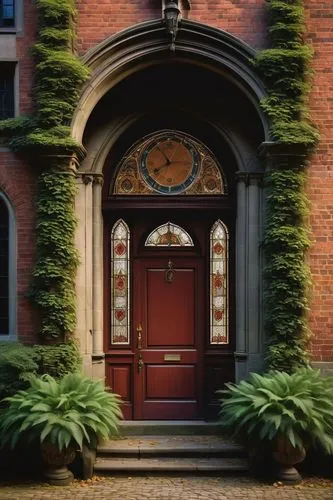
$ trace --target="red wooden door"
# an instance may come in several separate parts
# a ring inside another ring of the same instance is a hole
[[[134,377],[134,419],[190,419],[202,416],[202,372],[202,361],[203,317],[204,297],[203,266],[200,258],[172,256],[170,251],[170,257],[146,258],[139,259],[134,262],[133,279],[134,334],[136,338]],[[172,271],[167,274],[169,260],[171,261]]]

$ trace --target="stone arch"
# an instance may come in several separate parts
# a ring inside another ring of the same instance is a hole
[[[246,378],[249,371],[256,371],[261,368],[263,344],[261,304],[262,284],[262,259],[261,252],[262,214],[263,210],[262,169],[257,150],[261,143],[270,139],[268,120],[260,108],[260,101],[265,95],[264,88],[249,60],[255,56],[255,51],[239,39],[223,31],[188,20],[182,20],[176,43],[176,51],[172,55],[162,20],[156,20],[140,24],[109,38],[86,53],[83,60],[91,70],[91,77],[84,88],[72,122],[72,135],[88,152],[78,171],[79,193],[77,197],[77,208],[79,223],[77,242],[92,242],[91,247],[81,247],[81,265],[78,275],[78,336],[85,354],[88,371],[95,364],[95,376],[104,377],[103,356],[103,270],[101,266],[103,252],[102,183],[103,175],[106,186],[109,181],[106,175],[107,166],[117,164],[115,159],[110,160],[112,153],[117,150],[125,152],[131,140],[134,145],[137,131],[145,127],[154,114],[152,110],[147,113],[139,107],[133,110],[129,108],[122,113],[114,114],[110,101],[121,86],[140,78],[159,70],[182,68],[191,68],[201,74],[203,78],[215,78],[229,89],[234,89],[236,97],[241,96],[256,124],[257,133],[252,142],[243,136],[251,132],[251,123],[244,132],[231,125],[223,118],[223,110],[218,110],[217,115],[205,116],[204,110],[193,117],[216,136],[215,145],[220,142],[233,160],[233,167],[229,174],[234,177],[237,216],[236,221],[236,263],[237,273],[236,300],[237,304],[236,333],[236,379]],[[186,81],[187,85],[182,91],[190,94],[190,82]],[[104,112],[103,119],[97,120],[100,111]],[[190,110],[185,108],[191,122]],[[128,141],[122,148],[118,144]]]
[[[259,101],[266,95],[263,85],[251,66],[250,60],[255,56],[255,52],[252,48],[236,37],[226,32],[203,24],[188,20],[183,20],[177,39],[175,56],[171,56],[169,48],[169,41],[165,34],[163,23],[160,19],[139,24],[111,37],[89,50],[83,58],[83,62],[91,69],[91,76],[83,91],[72,121],[72,135],[78,142],[82,142],[83,134],[88,120],[93,110],[104,95],[120,82],[141,69],[158,64],[163,64],[167,58],[205,67],[229,80],[242,91],[253,104],[261,120],[264,132],[264,140],[269,140],[269,128],[267,120],[260,108]]]

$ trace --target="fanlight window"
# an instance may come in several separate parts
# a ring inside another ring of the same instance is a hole
[[[179,226],[170,222],[165,223],[152,231],[149,235],[145,242],[145,246],[160,247],[189,247],[194,246],[193,241],[189,234],[185,230]]]
[[[210,235],[210,344],[229,344],[228,331],[228,323],[229,319],[228,310],[228,251],[228,231],[224,224],[219,219],[212,227]]]
[[[117,344],[122,345],[130,343],[130,288],[129,284],[130,276],[130,252],[129,248],[130,240],[130,234],[128,226],[123,220],[118,220],[113,227],[111,237],[111,329],[111,342],[113,345]]]
[[[117,169],[117,173],[110,185],[109,195],[131,196],[136,195],[168,195],[176,194],[182,196],[196,196],[227,195],[226,179],[214,155],[204,144],[183,132],[170,130],[163,130],[145,137],[129,149],[122,159]],[[171,160],[168,156],[167,148],[174,145],[174,150],[171,154]],[[192,168],[189,167],[188,157],[192,157]],[[183,168],[179,168],[184,158],[187,158]]]

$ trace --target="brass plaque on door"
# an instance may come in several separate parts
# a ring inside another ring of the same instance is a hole
[[[181,359],[181,355],[179,354],[165,354],[164,357],[164,361],[180,361]]]

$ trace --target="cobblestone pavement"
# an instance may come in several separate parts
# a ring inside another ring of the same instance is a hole
[[[7,500],[105,500],[229,500],[240,499],[263,500],[333,500],[333,481],[314,479],[305,480],[302,484],[295,486],[284,486],[277,484],[271,484],[261,483],[245,477],[218,477],[196,476],[170,477],[153,476],[149,477],[137,477],[117,476],[119,477],[102,478],[96,477],[89,481],[75,481],[71,486],[63,487],[57,487],[35,483],[26,483],[15,485],[4,482],[0,483],[0,500]]]

